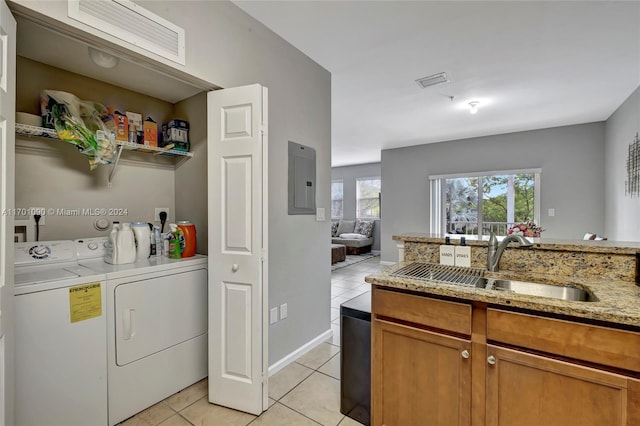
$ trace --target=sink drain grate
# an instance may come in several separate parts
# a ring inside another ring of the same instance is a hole
[[[391,276],[424,280],[473,287],[484,287],[486,280],[483,278],[484,270],[479,268],[469,268],[427,263],[414,262],[405,266],[390,274]]]

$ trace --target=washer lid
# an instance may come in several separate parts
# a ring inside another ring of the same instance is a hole
[[[14,285],[16,286],[40,283],[65,279],[76,278],[80,276],[78,274],[62,268],[51,268],[39,269],[23,268],[26,270],[20,271],[16,270],[14,281],[15,279]]]

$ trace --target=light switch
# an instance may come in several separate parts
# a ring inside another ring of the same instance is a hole
[[[273,324],[277,322],[278,320],[278,307],[275,307],[270,309],[270,324]]]
[[[324,221],[325,219],[325,208],[317,208],[316,211],[316,221]]]

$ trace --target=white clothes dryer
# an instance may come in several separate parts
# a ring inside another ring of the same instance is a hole
[[[108,399],[109,424],[114,425],[141,411],[207,376],[208,307],[207,302],[207,256],[197,255],[187,259],[169,259],[162,256],[154,257],[131,264],[115,265],[108,264],[101,258],[80,261],[80,265],[106,276]],[[104,239],[84,239],[76,242],[96,242],[102,248]]]

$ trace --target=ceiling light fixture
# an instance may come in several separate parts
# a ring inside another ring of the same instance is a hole
[[[88,51],[90,57],[93,62],[97,65],[104,68],[113,68],[119,64],[119,58],[110,54],[89,46]]]
[[[470,114],[476,114],[478,111],[479,102],[477,101],[471,101],[473,102],[469,102],[470,112]]]

